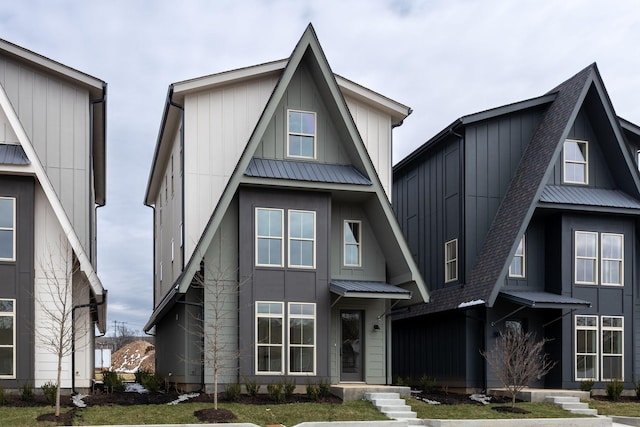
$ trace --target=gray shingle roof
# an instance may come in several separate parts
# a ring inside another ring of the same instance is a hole
[[[244,173],[246,176],[266,178],[286,179],[304,181],[347,184],[366,185],[372,185],[372,181],[351,165],[342,165],[283,160],[256,158],[252,158]]]
[[[571,186],[546,186],[541,194],[540,202],[548,203],[578,205],[608,207],[619,208],[640,209],[640,201],[620,190],[603,189],[595,188]]]
[[[0,164],[11,165],[27,165],[31,163],[27,157],[21,145],[7,144],[0,144]]]
[[[367,281],[339,280],[332,280],[330,283],[330,291],[338,295],[346,297],[359,297],[397,299],[411,299],[412,292],[383,282]]]

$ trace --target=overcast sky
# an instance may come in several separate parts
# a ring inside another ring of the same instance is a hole
[[[332,71],[411,107],[414,111],[394,133],[394,164],[457,118],[468,114],[541,95],[596,61],[617,114],[635,123],[640,123],[640,1],[501,0],[483,1],[336,0],[308,1],[299,0],[161,1],[140,0],[96,1],[4,0],[0,2],[0,37],[6,40],[108,82],[107,177],[107,205],[98,210],[98,274],[109,293],[108,321],[112,334],[114,321],[127,322],[126,327],[140,331],[152,310],[152,210],[142,204],[168,86],[173,82],[289,57],[308,23],[313,24]]]

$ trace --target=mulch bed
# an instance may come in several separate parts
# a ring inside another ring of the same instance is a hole
[[[433,401],[436,401],[444,405],[468,404],[477,405],[482,405],[482,403],[470,399],[469,394],[451,393],[447,393],[441,390],[435,390],[428,392],[412,393],[412,396]],[[495,404],[511,403],[511,398],[503,396],[491,396],[491,400],[490,403]]]

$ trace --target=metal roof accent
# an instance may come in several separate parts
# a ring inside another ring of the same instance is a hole
[[[368,281],[334,280],[330,281],[330,291],[343,297],[368,298],[402,299],[411,300],[412,292],[399,287],[382,282]]]
[[[293,180],[345,184],[368,185],[372,185],[372,181],[351,165],[346,165],[328,164],[296,161],[256,158],[252,158],[244,173],[246,176],[266,178],[286,179]]]
[[[579,205],[596,206],[622,208],[640,209],[640,201],[625,193],[619,190],[584,187],[572,186],[551,186],[547,185],[544,189],[540,198],[540,202]]]
[[[23,149],[21,145],[13,144],[0,144],[0,164],[7,165],[28,165],[31,163]]]
[[[499,296],[521,305],[531,308],[545,309],[550,308],[566,309],[573,308],[586,308],[591,307],[591,302],[563,295],[561,295],[540,291],[503,291],[499,292]]]

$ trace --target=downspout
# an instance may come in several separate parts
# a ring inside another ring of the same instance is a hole
[[[172,100],[173,92],[173,85],[171,85],[168,97],[169,106],[170,105],[180,110],[181,114],[180,139],[180,170],[181,192],[181,225],[180,236],[182,245],[181,250],[181,270],[183,270],[185,265],[185,229],[184,225],[185,219],[185,187],[184,154],[185,115],[184,106],[176,103]]]
[[[75,310],[77,309],[90,307],[93,308],[97,307],[106,303],[108,291],[105,289],[103,294],[102,301],[98,303],[94,303],[82,304],[73,306],[72,311],[72,335],[71,339],[72,343],[71,355],[72,359],[72,394],[77,394],[75,387]],[[104,334],[98,336],[104,336]]]
[[[91,111],[89,115],[89,130],[91,137],[91,142],[89,146],[89,188],[94,188],[94,200],[89,202],[90,206],[89,207],[90,225],[89,232],[89,257],[95,269],[97,264],[97,242],[95,243],[96,247],[94,249],[94,241],[98,232],[93,229],[98,226],[96,225],[97,217],[97,209],[105,205],[103,204],[95,204],[95,182],[93,160],[94,153],[93,146],[93,140],[94,122],[93,109],[96,104],[103,103],[103,117],[104,135],[103,135],[105,151],[105,172],[106,170],[106,111],[107,83],[103,83],[102,98],[90,100]],[[106,191],[106,180],[105,182],[105,193]],[[106,179],[106,171],[105,173],[105,181]]]

